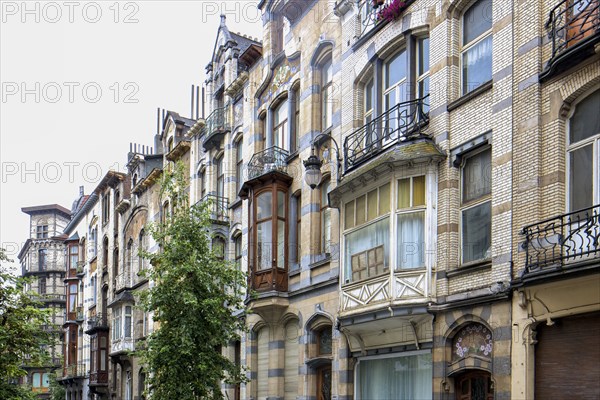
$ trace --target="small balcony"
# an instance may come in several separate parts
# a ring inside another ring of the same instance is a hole
[[[424,128],[428,125],[429,120],[428,113],[428,96],[423,98],[400,103],[385,112],[350,134],[345,138],[343,147],[344,157],[344,173],[346,173],[390,148],[403,142],[422,137]]]
[[[109,329],[108,319],[106,315],[102,314],[98,314],[87,319],[87,327],[85,333],[89,335],[93,334],[99,331],[108,331]]]
[[[95,387],[102,386],[107,386],[108,384],[108,372],[104,371],[91,371],[89,375],[89,386]]]
[[[521,233],[526,237],[522,247],[526,253],[525,267],[523,278],[573,270],[578,270],[597,263],[600,256],[600,204],[589,208],[561,215],[524,227]]]
[[[551,56],[544,70],[540,75],[540,80],[543,81],[564,71],[597,53],[595,49],[600,42],[600,0],[560,0],[549,14],[549,18],[545,26],[552,48]]]
[[[383,27],[388,22],[399,17],[402,13],[414,0],[361,0],[358,5],[359,9],[358,15],[359,19],[356,35],[359,44],[363,43],[366,39]]]
[[[40,301],[46,303],[56,303],[60,304],[62,303],[66,303],[66,295],[62,294],[41,294],[38,299]]]
[[[111,342],[110,356],[117,356],[124,355],[135,350],[135,342],[133,338],[120,338]]]
[[[215,195],[210,194],[203,197],[201,201],[202,203],[209,202],[210,218],[214,223],[220,223],[225,224],[229,223],[229,212],[228,214],[229,203],[227,198]]]
[[[76,379],[80,379],[84,378],[87,374],[87,366],[83,363],[77,363],[79,364],[74,364],[66,366],[62,369],[62,374],[58,378],[59,380]]]
[[[275,178],[285,183],[290,183],[292,180],[292,172],[288,170],[288,165],[287,161],[289,157],[289,152],[279,147],[273,146],[254,154],[246,166],[246,172],[245,181],[240,191],[239,195],[242,199],[247,198],[249,191],[253,186],[260,185]]]
[[[31,269],[23,268],[22,273],[24,277],[31,276],[37,276],[46,275],[50,273],[65,273],[65,268],[54,264],[49,264],[51,265],[45,264],[47,265],[36,266],[36,268]]]
[[[204,130],[204,136],[203,147],[206,152],[213,148],[219,147],[223,138],[226,133],[230,132],[231,128],[227,109],[225,107],[219,108],[213,111],[206,119]]]

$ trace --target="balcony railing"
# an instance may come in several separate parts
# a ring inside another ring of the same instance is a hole
[[[289,153],[285,150],[278,147],[274,146],[257,153],[255,153],[247,165],[247,180],[251,180],[265,174],[276,171],[286,174],[288,173],[288,169],[287,158],[289,157]]]
[[[135,343],[133,338],[120,338],[122,339],[112,340],[111,345],[110,355],[112,356],[133,351],[135,350]]]
[[[229,207],[228,199],[224,197],[209,194],[202,198],[201,202],[210,202],[210,216],[211,220],[221,222],[229,222],[228,206]]]
[[[550,268],[565,268],[579,262],[600,257],[600,204],[589,208],[561,215],[524,227],[522,232],[525,236],[523,247],[526,252],[526,274]]]
[[[99,330],[108,330],[109,328],[107,316],[103,314],[98,314],[87,319],[87,326],[86,333],[89,334],[93,333]]]
[[[428,95],[423,98],[400,103],[385,112],[365,125],[348,135],[344,141],[345,173],[361,163],[377,155],[392,146],[409,139],[421,136],[422,130],[428,123]]]
[[[50,302],[48,303],[55,302],[66,302],[66,295],[62,294],[43,294],[39,295],[38,300],[44,302]]]
[[[130,273],[124,273],[117,275],[114,280],[115,290],[118,291],[127,288],[131,288],[132,286],[132,277]]]
[[[600,33],[600,0],[562,0],[551,10],[546,26],[548,32],[548,36],[552,43],[552,59],[560,53],[591,37]]]
[[[108,384],[108,372],[104,371],[100,372],[96,371],[94,372],[90,372],[89,379],[89,384],[92,386],[103,386]]]
[[[205,150],[210,148],[212,144],[216,144],[220,140],[221,136],[231,129],[228,110],[225,107],[214,110],[206,119],[204,130],[205,138],[203,144]]]
[[[359,22],[357,30],[357,37],[361,38],[366,35],[374,29],[388,20],[392,16],[395,18],[399,17],[404,10],[414,1],[412,0],[361,0],[359,3],[359,12],[358,14]],[[388,8],[387,12],[383,11]]]
[[[63,368],[62,372],[62,376],[60,378],[64,379],[75,378],[81,378],[86,376],[87,372],[87,368],[85,364],[83,363],[77,363],[79,364],[75,364],[69,365]]]

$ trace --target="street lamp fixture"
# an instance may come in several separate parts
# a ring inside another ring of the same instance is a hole
[[[325,137],[330,139],[335,145],[337,153],[337,180],[339,183],[340,177],[341,159],[338,145],[334,138],[328,133],[321,133],[314,138],[311,145],[311,154],[307,160],[303,161],[305,168],[305,174],[304,179],[311,189],[315,189],[321,181],[322,177],[321,169],[323,162],[317,154],[317,149],[320,139]]]

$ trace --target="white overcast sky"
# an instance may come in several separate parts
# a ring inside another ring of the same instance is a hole
[[[81,185],[90,193],[109,168],[124,170],[130,142],[151,145],[156,132],[156,107],[174,110],[187,117],[190,113],[190,92],[192,84],[200,84],[205,80],[204,68],[210,59],[221,14],[226,14],[228,29],[262,39],[260,15],[255,1],[151,1],[55,1],[1,1],[0,40],[0,79],[1,85],[0,122],[0,247],[5,247],[13,260],[28,236],[28,216],[20,211],[21,207],[57,203],[70,209]]]

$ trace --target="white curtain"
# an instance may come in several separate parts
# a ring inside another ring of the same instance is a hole
[[[358,400],[428,400],[432,399],[432,367],[431,354],[421,354],[411,356],[366,360],[360,361],[358,372]]]
[[[397,269],[408,268],[416,268],[424,266],[424,221],[425,211],[399,214],[397,217],[397,235],[398,239],[397,248]]]

